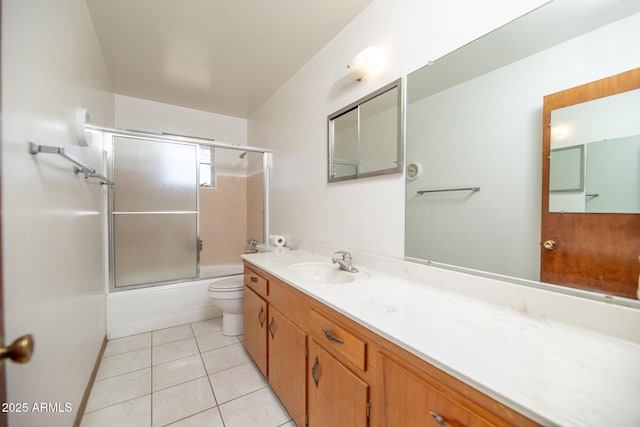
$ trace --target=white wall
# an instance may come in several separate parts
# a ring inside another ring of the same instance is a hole
[[[439,1],[409,0],[375,0],[263,105],[249,117],[249,144],[269,147],[274,150],[271,186],[271,232],[287,234],[295,245],[296,238],[303,238],[394,257],[403,257],[404,250],[404,176],[399,174],[338,183],[327,184],[327,116],[352,102],[481,35],[543,3],[539,0],[520,1],[496,0],[477,2],[471,0]],[[334,84],[342,78],[351,59],[369,45],[375,46],[382,52],[384,64],[382,72],[370,80],[346,86]]]
[[[115,127],[121,129],[128,129],[159,133],[163,132],[184,135],[214,139],[218,142],[239,145],[247,145],[247,119],[233,117],[147,100],[120,95],[115,95]]]
[[[70,402],[74,411],[67,413],[9,413],[9,424],[14,427],[35,425],[68,426],[72,424],[105,334],[105,287],[106,275],[104,226],[106,222],[106,188],[72,173],[72,164],[56,155],[42,154],[35,157],[27,152],[27,140],[44,145],[61,146],[104,174],[100,143],[88,148],[78,147],[73,138],[74,112],[77,107],[87,107],[95,124],[113,126],[114,102],[109,78],[84,0],[4,0],[2,14],[2,194],[5,343],[30,332],[35,337],[35,351],[31,362],[22,366],[7,362],[8,402],[45,403]]]
[[[535,280],[539,279],[542,118],[542,102],[545,95],[634,68],[640,55],[640,45],[620,43],[623,39],[640,37],[640,13],[571,40],[412,104],[407,117],[408,162],[420,161],[424,169],[423,176],[407,185],[407,255],[479,270]],[[444,193],[416,196],[417,189],[481,186],[479,193]],[[627,120],[628,125],[610,137],[637,133],[638,120]],[[628,109],[630,115],[638,116],[637,109]],[[598,133],[588,128],[589,133],[597,140]]]

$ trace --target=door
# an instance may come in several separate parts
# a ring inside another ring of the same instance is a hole
[[[590,199],[598,196],[588,192],[589,183],[581,189],[566,192],[563,197],[580,197],[585,207],[583,212],[563,211],[550,212],[549,197],[556,198],[561,195],[549,189],[551,167],[550,150],[560,134],[564,137],[567,133],[558,131],[558,124],[552,116],[569,107],[588,108],[592,102],[609,102],[614,95],[632,94],[640,88],[640,67],[620,74],[553,94],[544,97],[543,124],[543,164],[541,230],[541,264],[540,281],[554,283],[631,298],[638,298],[638,277],[640,273],[640,212],[614,213],[615,208],[608,212],[591,213],[587,207]],[[590,142],[622,137],[626,135],[603,135],[596,132],[596,136],[582,134],[579,143],[586,144],[588,157]],[[624,129],[637,123],[637,108],[635,108],[636,116],[629,125],[619,123],[620,114],[612,115],[610,128],[619,133]],[[587,118],[580,128],[595,128],[593,121],[604,121],[598,128],[604,128],[606,115],[601,114]],[[623,166],[617,164],[612,166],[612,173]],[[640,153],[636,158],[636,167],[640,168]],[[581,129],[568,129],[578,135]],[[625,108],[623,112],[633,111],[633,108]],[[631,128],[630,133],[638,132]],[[582,169],[582,175],[588,177]],[[585,162],[585,168],[590,162]]]
[[[306,342],[306,334],[270,305],[268,310],[270,319],[269,327],[268,362],[269,382],[283,404],[298,426],[305,425],[306,404],[305,399],[306,360],[305,356]]]
[[[7,402],[7,398],[5,364],[5,360],[9,358],[19,363],[26,363],[30,359],[33,348],[33,341],[31,335],[26,335],[19,338],[7,347],[2,347],[5,345],[4,326],[4,298],[2,260],[3,256],[2,233],[2,207],[1,203],[2,199],[1,188],[1,160],[0,162],[0,404]],[[6,411],[0,410],[0,427],[6,427],[8,424]],[[0,47],[2,44],[1,36],[2,32],[1,24],[2,20],[2,0],[0,0]],[[2,85],[0,80],[0,100],[2,97]],[[2,56],[0,50],[0,66]],[[0,139],[0,149],[3,143]],[[3,135],[0,128],[0,136]],[[0,151],[0,161],[1,159],[1,149]],[[0,109],[0,118],[2,113]],[[0,126],[2,122],[0,119]]]
[[[243,296],[244,336],[243,342],[246,349],[264,376],[267,377],[267,303],[245,284]]]
[[[0,343],[4,343],[4,303],[3,278],[2,261],[3,257],[2,238],[2,207],[1,203],[2,199],[1,188],[2,181],[1,176],[1,151],[2,143],[1,139],[2,131],[0,128]],[[6,402],[6,376],[4,368],[4,363],[0,362],[0,402]],[[2,68],[2,54],[1,50],[2,42],[2,0],[0,0],[0,71]],[[7,427],[7,416],[5,412],[0,411],[0,427]],[[0,99],[2,99],[2,92],[1,71],[0,74]],[[2,114],[0,101],[0,118]],[[1,126],[3,120],[0,120],[0,126]]]
[[[308,382],[308,426],[313,427],[366,427],[368,419],[367,410],[368,385],[344,366],[312,339],[309,345]]]
[[[110,198],[110,225],[112,248],[111,266],[114,288],[122,287],[173,282],[198,277],[198,224],[199,220],[198,201],[198,146],[194,144],[160,141],[114,135],[112,143],[113,186],[109,186]]]

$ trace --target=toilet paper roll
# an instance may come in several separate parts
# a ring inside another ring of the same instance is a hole
[[[286,243],[286,237],[282,235],[276,234],[272,235],[270,235],[270,243],[275,246],[278,247],[284,247]]]

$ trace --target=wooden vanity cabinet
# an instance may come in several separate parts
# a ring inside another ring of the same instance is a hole
[[[257,273],[251,269],[245,266],[244,271],[244,284],[253,290],[257,294],[266,299],[269,294],[269,280],[262,275]]]
[[[271,386],[298,426],[304,426],[306,411],[305,387],[306,381],[305,375],[306,365],[306,334],[271,305],[269,309],[268,342],[268,379]]]
[[[309,376],[307,381],[308,409],[308,427],[348,426],[353,427],[366,427],[368,420],[368,384],[362,380],[343,365],[312,338],[309,345],[309,366],[308,370]]]
[[[246,284],[243,291],[243,328],[244,332],[243,343],[247,351],[263,374],[266,377],[268,373],[267,368],[267,332],[268,310],[267,302],[249,287]]]
[[[430,426],[469,427],[510,426],[529,427],[537,424],[486,395],[315,299],[271,275],[252,266],[245,270],[245,311],[245,346],[262,371],[267,374],[270,384],[299,427],[379,427]],[[268,320],[261,325],[260,309],[268,313]],[[268,370],[265,362],[268,358]]]

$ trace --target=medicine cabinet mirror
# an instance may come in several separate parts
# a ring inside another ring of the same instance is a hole
[[[596,207],[597,203],[605,203],[604,191],[591,186],[596,182],[590,170],[594,151],[603,151],[608,157],[611,146],[633,152],[635,143],[617,139],[636,134],[615,132],[604,137],[594,136],[582,142],[592,142],[584,148],[545,154],[564,163],[562,175],[555,174],[551,183],[543,180],[543,100],[545,96],[631,70],[639,66],[640,45],[628,41],[640,39],[640,2],[609,0],[586,2],[571,0],[554,0],[409,74],[406,80],[406,165],[418,165],[420,172],[416,178],[406,180],[405,218],[405,257],[411,260],[503,279],[590,298],[601,299],[639,308],[635,295],[640,271],[639,252],[630,250],[626,256],[634,263],[634,280],[629,279],[624,292],[608,290],[606,286],[580,286],[557,279],[541,279],[542,236],[543,184],[553,197],[581,194],[581,209],[588,211],[636,212],[634,207],[615,205]],[[620,154],[628,162],[636,161],[630,168],[617,161],[616,173],[626,169],[637,174],[637,155]],[[637,106],[611,116],[617,119],[631,115],[637,124]],[[600,248],[592,254],[594,258],[609,259],[604,251]],[[638,192],[637,187],[613,183],[616,187]],[[559,263],[572,264],[572,260],[556,257]],[[567,222],[570,214],[556,214]],[[615,213],[619,217],[639,214]],[[561,129],[554,129],[554,134],[560,135]],[[597,212],[577,215],[601,215]],[[625,125],[617,123],[618,131]],[[585,193],[601,195],[587,197]]]
[[[334,182],[401,172],[403,147],[402,128],[402,99],[401,80],[397,80],[342,109],[328,116],[328,182]]]

